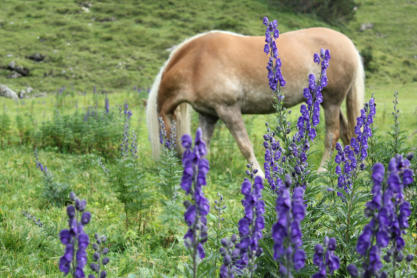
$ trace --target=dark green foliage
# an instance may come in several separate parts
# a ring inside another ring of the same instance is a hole
[[[180,232],[178,224],[181,220],[183,211],[183,208],[179,197],[179,193],[181,190],[179,186],[182,174],[181,162],[175,150],[163,147],[162,153],[158,163],[158,176],[159,180],[158,184],[159,188],[159,192],[161,192],[161,196],[160,200],[163,205],[162,211],[160,217],[161,222],[167,224],[169,228],[164,233],[165,240],[164,245],[172,244],[175,240],[175,236]]]
[[[20,144],[30,144],[32,141],[34,137],[35,129],[35,125],[33,121],[33,117],[30,115],[26,117],[26,116],[17,115],[16,118],[16,126],[18,131],[18,135],[20,140]]]
[[[127,110],[128,108],[127,104],[125,104],[124,117],[124,124],[123,139],[120,145],[120,157],[117,159],[115,164],[111,167],[109,172],[110,182],[112,183],[118,199],[123,205],[126,219],[125,220],[126,230],[129,226],[129,217],[130,215],[138,217],[139,227],[144,223],[143,218],[145,210],[151,205],[151,195],[148,191],[145,185],[144,171],[142,169],[143,165],[140,164],[137,155],[137,144],[135,131],[130,129],[130,122],[131,112]]]
[[[356,242],[363,226],[367,220],[363,212],[365,202],[370,199],[370,191],[369,184],[371,184],[370,176],[365,172],[359,172],[353,181],[353,185],[351,189],[348,193],[344,193],[344,197],[341,197],[336,194],[337,191],[345,192],[337,186],[337,176],[334,172],[334,164],[327,176],[327,184],[331,192],[327,192],[323,195],[326,202],[325,208],[326,216],[321,219],[320,223],[328,229],[328,235],[337,239],[337,248],[336,252],[340,259],[340,268],[339,273],[344,276],[347,276],[346,269],[347,265],[354,262],[357,257],[356,250]]]
[[[130,215],[139,217],[139,222],[143,221],[142,220],[144,210],[150,206],[151,202],[150,198],[151,196],[147,191],[144,180],[144,176],[140,168],[140,166],[136,158],[130,156],[118,159],[110,171],[110,180],[113,185],[113,187],[118,199],[123,205],[126,218],[125,224],[128,229],[129,225],[129,217]]]
[[[375,64],[375,61],[373,53],[373,47],[371,46],[367,46],[367,47],[361,50],[360,53],[360,54],[363,59],[363,63],[364,67],[367,72],[372,72],[372,73],[377,71],[377,68]]]
[[[70,186],[68,184],[55,181],[52,175],[49,171],[46,166],[44,166],[39,162],[36,150],[35,151],[35,156],[37,168],[41,170],[44,176],[43,180],[44,184],[42,193],[42,197],[44,198],[47,203],[51,203],[57,206],[61,206],[65,205],[67,201],[69,201],[68,197],[71,190]]]
[[[333,23],[342,23],[346,22],[350,20],[354,17],[355,7],[357,4],[355,0],[346,0],[342,1],[336,0],[280,0],[279,3],[297,12],[306,13],[311,13],[316,15],[326,22]]]
[[[39,148],[52,147],[56,147],[58,151],[65,153],[96,153],[101,155],[106,158],[115,158],[122,136],[122,130],[121,117],[119,114],[112,111],[108,113],[95,107],[89,107],[85,114],[77,110],[72,114],[62,115],[60,111],[56,109],[53,119],[42,123],[36,135],[36,143]]]
[[[10,118],[7,113],[6,111],[6,107],[3,107],[3,112],[4,113],[0,114],[0,135],[1,133],[0,142],[0,146],[3,147],[8,142],[8,137],[10,130],[10,125],[11,123]]]
[[[177,196],[180,189],[179,185],[182,174],[181,162],[175,150],[170,149],[166,148],[163,148],[161,157],[159,161],[158,169],[159,173],[159,183],[160,189],[164,196],[166,200],[173,200],[177,199]]]
[[[397,154],[401,154],[405,157],[413,157],[410,162],[411,164],[411,168],[415,172],[414,182],[407,187],[405,191],[405,199],[411,203],[412,211],[409,221],[412,233],[417,234],[417,156],[417,151],[416,147],[412,148],[407,142],[407,131],[401,128],[399,119],[400,115],[399,104],[399,94],[396,90],[394,93],[392,118],[394,123],[393,124],[388,132],[388,137],[386,133],[382,134],[376,129],[372,130],[374,134],[370,141],[370,148],[368,160],[369,164],[373,164],[377,162],[380,162],[388,166],[389,160]]]

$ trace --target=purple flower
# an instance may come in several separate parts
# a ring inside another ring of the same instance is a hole
[[[107,96],[105,98],[105,112],[108,113],[109,113],[109,100]]]
[[[264,47],[264,51],[266,54],[270,54],[270,58],[267,66],[268,74],[269,85],[272,91],[276,91],[279,87],[284,87],[286,83],[283,77],[280,69],[281,65],[281,61],[278,57],[278,51],[275,40],[279,37],[279,31],[277,28],[277,23],[275,19],[271,22],[265,17],[263,21],[264,25],[266,25],[267,29],[265,33],[265,41],[266,43]]]
[[[88,224],[90,221],[91,217],[91,213],[89,212],[84,212],[81,217],[81,223],[84,225]]]
[[[268,27],[269,21],[268,17],[264,17],[263,19],[263,23],[266,27],[267,25]]]
[[[358,277],[358,270],[356,266],[352,264],[350,264],[347,266],[347,270],[349,274],[353,277]]]
[[[314,59],[313,59],[315,63],[320,64],[320,58],[318,54],[316,53],[314,53]]]
[[[358,171],[363,167],[363,161],[367,156],[368,140],[371,135],[371,128],[370,126],[373,122],[373,118],[375,115],[375,103],[372,97],[361,111],[361,116],[357,118],[357,122],[355,129],[356,138],[352,138],[349,145],[342,149],[339,143],[336,144],[336,148],[338,152],[334,161],[338,164],[335,171],[338,176],[338,186],[346,193],[350,192],[353,183],[353,179]],[[384,179],[384,171],[378,163],[374,172],[373,179],[377,182]],[[343,196],[343,192],[340,192]]]
[[[207,160],[202,157],[206,154],[206,146],[202,138],[202,133],[200,127],[196,133],[194,147],[192,150],[192,139],[190,135],[184,135],[181,139],[182,145],[185,149],[182,160],[184,172],[181,181],[181,187],[183,188],[187,195],[191,195],[191,201],[187,201],[184,203],[187,209],[184,215],[184,220],[189,228],[184,237],[184,242],[186,247],[192,250],[195,250],[194,254],[198,255],[202,260],[205,256],[203,243],[207,241],[207,221],[206,217],[209,212],[210,207],[208,201],[203,194],[202,187],[206,185],[206,176],[209,170],[209,164]],[[194,263],[196,263],[197,258],[194,255],[192,258]]]
[[[244,216],[238,222],[239,230],[240,242],[235,245],[239,250],[239,259],[236,263],[242,271],[246,267],[252,274],[256,268],[255,259],[263,253],[262,249],[259,245],[259,242],[263,235],[262,232],[265,226],[265,220],[263,215],[265,211],[265,204],[262,199],[263,181],[259,176],[255,176],[257,171],[253,169],[249,163],[248,168],[250,168],[248,172],[253,182],[252,184],[249,179],[245,179],[242,184],[241,191],[244,196],[242,203],[244,207]]]
[[[333,238],[328,239],[326,236],[325,240],[325,244],[326,250],[324,250],[323,246],[318,243],[315,247],[315,252],[313,258],[313,263],[319,268],[317,273],[314,274],[313,277],[327,277],[327,269],[331,274],[340,267],[340,262],[338,257],[333,253],[336,248],[336,240]]]
[[[70,244],[71,238],[71,234],[69,230],[68,230],[65,229],[60,232],[60,239],[62,244],[67,245],[69,242]]]
[[[104,235],[100,236],[96,233],[95,235],[96,243],[93,244],[93,250],[94,248],[95,252],[93,255],[93,260],[97,263],[91,263],[90,266],[91,270],[92,270],[97,274],[99,274],[101,269],[102,268],[109,263],[109,258],[107,257],[102,258],[100,262],[100,258],[107,254],[109,251],[109,249],[102,246],[105,242],[106,241],[106,237]],[[103,269],[102,272],[106,272]],[[95,277],[94,275],[91,276]]]
[[[196,213],[196,206],[194,205],[192,205],[188,207],[184,215],[185,222],[186,222],[188,226],[192,226],[195,223],[197,211]]]
[[[59,265],[59,270],[65,274],[66,276],[69,272],[71,267],[71,262],[66,259],[64,255],[63,257],[60,258]]]
[[[297,249],[294,253],[293,261],[294,263],[294,269],[297,271],[303,268],[305,264],[305,252],[301,249]]]
[[[379,163],[375,164],[372,169],[372,175],[373,185],[372,190],[373,198],[366,205],[365,214],[372,219],[365,227],[358,239],[356,250],[363,258],[363,271],[365,276],[375,275],[383,277],[383,273],[379,273],[382,267],[382,263],[380,259],[381,248],[389,247],[387,253],[384,257],[384,261],[389,261],[394,253],[393,264],[395,272],[395,261],[402,261],[402,250],[405,244],[402,234],[408,226],[408,218],[411,212],[409,203],[404,200],[402,191],[405,185],[401,178],[405,170],[404,167],[408,169],[409,162],[400,155],[396,155],[389,163],[388,172],[388,178],[384,182],[384,174],[385,170],[383,165]]]
[[[87,262],[87,254],[86,249],[89,244],[89,237],[84,231],[83,226],[89,223],[91,216],[91,212],[84,212],[86,205],[86,201],[78,199],[73,192],[70,195],[72,201],[76,204],[67,206],[67,214],[69,218],[68,225],[69,223],[69,229],[64,229],[59,232],[61,243],[65,245],[65,254],[60,258],[59,267],[60,271],[66,274],[71,271],[75,277],[85,277],[83,269]],[[82,211],[81,219],[77,219],[77,210],[80,214]],[[76,264],[70,264],[75,260]],[[71,269],[73,265],[76,269]]]

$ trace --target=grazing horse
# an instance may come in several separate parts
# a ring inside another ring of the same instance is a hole
[[[219,119],[223,121],[234,137],[244,157],[258,169],[262,169],[257,161],[242,118],[242,114],[262,114],[274,112],[273,95],[268,83],[266,66],[269,58],[263,51],[266,38],[259,36],[247,36],[221,31],[210,31],[187,39],[173,50],[154,81],[147,103],[147,122],[154,158],[160,155],[159,130],[159,117],[164,121],[167,134],[171,131],[171,121],[176,121],[177,142],[184,133],[190,133],[190,104],[199,115],[199,124],[203,132],[203,137],[208,147],[216,123]],[[331,57],[330,64],[327,70],[328,84],[324,89],[322,107],[324,111],[326,132],[325,139],[325,148],[319,170],[323,170],[323,166],[330,157],[336,143],[340,137],[346,145],[354,134],[354,127],[363,104],[364,94],[364,72],[360,56],[351,40],[339,32],[325,28],[309,28],[281,34],[276,41],[282,64],[281,72],[287,84],[282,89],[285,107],[291,107],[304,101],[303,88],[308,87],[308,75],[312,73],[318,78],[321,68],[313,62],[313,55],[322,48],[330,50]],[[346,98],[347,122],[341,111],[341,104]]]

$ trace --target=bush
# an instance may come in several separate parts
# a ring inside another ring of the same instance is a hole
[[[41,148],[50,147],[56,147],[60,152],[67,153],[96,153],[101,155],[106,158],[116,158],[117,152],[122,136],[123,125],[122,116],[118,113],[111,111],[103,110],[99,110],[95,107],[89,107],[85,114],[80,113],[77,109],[73,114],[67,115],[61,115],[60,111],[56,110],[53,119],[42,123],[36,135],[36,145]]]
[[[313,1],[309,0],[281,0],[280,4],[293,10],[297,12],[306,13],[311,13],[316,15],[326,21],[330,23],[341,23],[346,22],[350,20],[354,17],[354,9],[357,4],[354,0],[338,1],[340,0],[317,0]]]

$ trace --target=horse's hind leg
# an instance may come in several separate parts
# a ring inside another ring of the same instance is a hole
[[[234,137],[242,153],[249,163],[253,163],[253,168],[258,170],[258,175],[264,178],[263,172],[255,156],[254,151],[245,127],[243,119],[241,114],[241,110],[239,106],[235,105],[236,106],[221,106],[216,108],[216,111],[221,120],[224,122]]]
[[[325,167],[329,160],[331,156],[333,150],[340,136],[340,106],[336,104],[330,104],[328,105],[324,105],[325,119],[326,132],[325,137],[325,148],[320,165],[318,172],[322,172],[326,171]]]
[[[340,119],[340,136],[342,140],[344,145],[348,145],[350,143],[350,139],[348,125],[346,120],[343,115],[341,111],[340,111],[339,115]]]
[[[199,126],[201,127],[202,131],[203,139],[206,143],[207,149],[209,149],[210,141],[214,131],[215,126],[219,118],[215,116],[211,116],[206,114],[203,114],[199,113]]]

